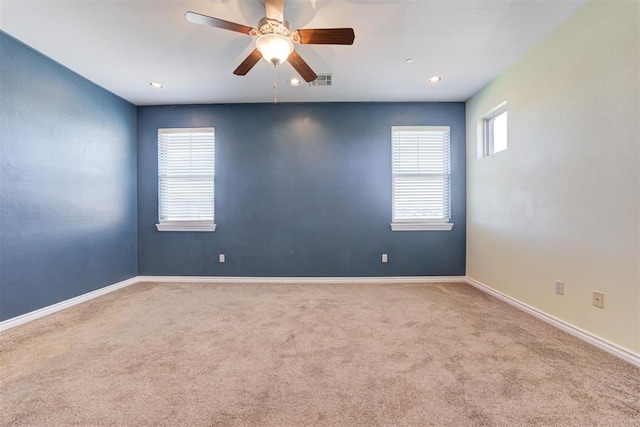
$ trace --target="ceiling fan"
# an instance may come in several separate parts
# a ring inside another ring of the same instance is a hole
[[[294,43],[303,44],[317,44],[352,45],[355,37],[354,30],[350,28],[304,29],[291,30],[289,23],[284,18],[284,0],[265,0],[265,17],[259,21],[257,28],[235,23],[189,11],[185,16],[189,22],[223,29],[258,37],[255,48],[249,55],[233,72],[236,75],[245,76],[259,61],[261,57],[276,66],[288,60],[305,81],[312,83],[318,76],[294,49]]]

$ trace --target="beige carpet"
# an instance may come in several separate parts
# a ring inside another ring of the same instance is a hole
[[[139,284],[0,334],[0,425],[77,425],[349,425],[522,426],[640,426],[640,370],[464,284],[382,285],[293,285]]]

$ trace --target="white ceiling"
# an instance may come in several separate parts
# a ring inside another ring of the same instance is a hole
[[[289,87],[285,81],[296,74],[290,64],[282,64],[277,71],[279,102],[416,101],[465,101],[508,67],[585,4],[587,0],[286,0],[285,17],[293,28],[353,27],[356,37],[353,46],[305,45],[295,47],[316,73],[334,73],[333,87]],[[188,10],[255,27],[265,13],[262,0],[0,0],[0,29],[101,86],[137,105],[204,103],[270,102],[273,98],[273,66],[262,60],[243,78],[231,73],[253,49],[254,41],[249,35],[191,24],[183,16]],[[442,75],[443,81],[437,85],[426,84],[426,79],[433,75]],[[148,86],[149,81],[161,81],[166,88],[158,90]],[[415,59],[410,65],[404,61],[409,58]]]

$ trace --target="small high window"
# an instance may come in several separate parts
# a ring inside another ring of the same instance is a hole
[[[507,149],[508,142],[507,131],[507,107],[506,102],[504,102],[492,110],[483,118],[483,140],[482,153],[481,157],[485,157]]]

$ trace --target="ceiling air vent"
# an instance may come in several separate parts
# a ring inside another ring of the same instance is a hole
[[[332,86],[332,83],[333,79],[332,74],[319,74],[316,80],[313,81],[308,84],[311,86]]]

